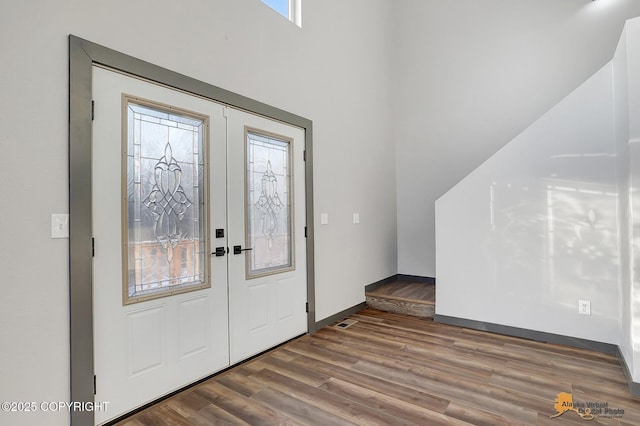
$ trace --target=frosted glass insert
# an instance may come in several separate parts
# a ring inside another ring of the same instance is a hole
[[[290,141],[248,131],[247,136],[247,229],[247,245],[253,249],[248,252],[248,276],[253,277],[293,269],[292,248],[291,182],[290,167]]]
[[[135,102],[129,98],[127,102],[126,181],[127,200],[125,229],[128,237],[125,257],[127,281],[125,303],[134,302],[138,298],[145,299],[195,286],[199,288],[206,284],[205,195],[204,162],[206,117],[194,117],[164,108]]]

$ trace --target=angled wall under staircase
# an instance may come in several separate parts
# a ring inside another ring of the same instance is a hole
[[[613,59],[588,80],[440,198],[436,203],[436,318],[455,318],[575,338],[617,346],[635,383],[640,381],[640,278],[634,275],[635,266],[640,266],[640,70],[640,19],[627,22]],[[579,301],[590,301],[590,315],[578,314]]]

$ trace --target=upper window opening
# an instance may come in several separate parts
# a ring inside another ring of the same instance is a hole
[[[262,2],[266,4],[283,16],[292,22],[301,27],[301,0],[262,0]]]

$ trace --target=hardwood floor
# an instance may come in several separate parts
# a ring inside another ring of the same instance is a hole
[[[597,417],[587,424],[640,425],[640,400],[631,398],[619,361],[612,355],[498,335],[436,323],[427,319],[367,309],[349,317],[357,322],[345,329],[326,327],[312,336],[304,336],[170,398],[119,423],[128,426],[151,425],[237,425],[305,424],[310,425],[464,425],[543,425],[586,424],[576,412],[569,411],[554,419],[554,400],[561,391],[572,394],[574,403],[589,402],[608,403],[608,409],[623,408],[624,416],[617,418]]]
[[[435,285],[433,284],[400,281],[386,284],[374,290],[365,293],[367,305],[372,308],[392,312],[422,317],[433,317],[435,312]]]

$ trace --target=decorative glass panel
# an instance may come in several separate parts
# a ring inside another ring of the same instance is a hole
[[[127,274],[125,304],[195,287],[200,289],[207,284],[206,244],[205,165],[206,118],[132,99],[127,99],[126,184],[126,195],[127,199],[124,228],[127,244],[124,257]]]
[[[284,138],[276,137],[247,130],[247,209],[247,246],[252,248],[247,257],[248,278],[292,270],[294,264],[292,256],[293,250],[291,202],[291,180],[290,157],[291,141]]]

